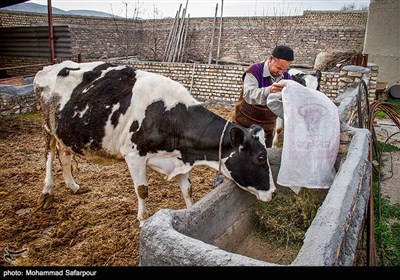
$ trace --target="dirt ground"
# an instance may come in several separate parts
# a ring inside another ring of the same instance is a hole
[[[45,170],[44,137],[40,117],[29,119],[11,118],[0,118],[0,254],[0,266],[137,266],[139,262],[139,224],[136,218],[137,210],[137,200],[126,164],[122,162],[106,166],[95,165],[78,158],[74,173],[76,182],[91,189],[88,193],[75,195],[65,187],[59,163],[55,161],[56,174],[55,201],[52,208],[45,210],[36,209],[43,185]],[[174,181],[166,181],[160,174],[148,169],[149,195],[147,206],[151,215],[163,208],[176,209],[184,208],[185,204],[178,186]],[[265,247],[265,244],[254,244],[260,241],[251,235],[244,245],[243,254],[248,255],[250,244],[258,253],[254,257],[276,263],[289,264],[297,252],[289,254],[287,249]],[[212,181],[216,172],[206,167],[197,167],[192,170],[190,175],[193,188],[193,197],[195,202],[212,190]],[[384,181],[383,188],[389,186],[395,197],[399,198],[398,185],[399,164],[395,162],[395,176]],[[29,251],[17,257],[15,263],[6,262],[7,249],[18,250],[26,247]],[[206,107],[228,119],[232,107],[213,104]]]
[[[382,158],[384,165],[382,172],[383,174],[381,185],[381,191],[383,195],[387,196],[391,204],[396,204],[400,203],[400,184],[398,183],[400,180],[400,151],[394,152],[383,152]],[[400,148],[400,130],[391,120],[387,119],[380,119],[375,126],[375,130],[377,137],[381,142],[393,145]]]
[[[75,195],[65,186],[58,160],[55,161],[55,174],[56,186],[54,191],[55,201],[52,208],[45,210],[37,210],[37,203],[43,187],[45,172],[44,135],[40,118],[32,119],[10,119],[0,118],[0,200],[0,266],[18,265],[23,266],[137,266],[139,262],[139,224],[136,218],[137,210],[137,201],[130,176],[125,162],[104,166],[93,164],[77,158],[77,168],[74,172],[77,183],[92,189],[88,193]],[[173,181],[166,181],[160,174],[148,169],[149,195],[147,206],[151,215],[162,208],[177,209],[185,208],[185,204],[178,185]],[[206,167],[197,167],[192,170],[190,175],[193,188],[193,198],[195,202],[212,190],[212,181],[216,172]],[[17,257],[14,264],[5,261],[7,249],[16,250],[27,248],[28,252]],[[213,105],[210,109],[227,118],[231,108]]]

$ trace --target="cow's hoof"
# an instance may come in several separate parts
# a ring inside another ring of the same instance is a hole
[[[52,203],[54,200],[54,196],[52,194],[46,193],[40,196],[38,205],[38,209],[42,209],[45,210],[50,208]]]
[[[138,217],[139,225],[140,229],[142,227],[144,223],[149,217],[150,216],[148,212],[147,211],[145,212],[141,215]]]
[[[87,187],[83,186],[79,187],[74,193],[75,194],[81,194],[86,193],[91,191],[91,189]]]

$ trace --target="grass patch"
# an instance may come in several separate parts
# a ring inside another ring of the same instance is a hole
[[[400,99],[396,98],[398,99],[393,98],[389,98],[386,102],[391,103],[389,104],[400,105]]]
[[[377,183],[374,183],[374,202],[375,210],[374,208],[375,224],[375,233],[377,240],[377,245],[378,265],[385,266],[400,266],[400,204],[391,205],[387,197],[379,195]]]
[[[391,97],[386,101],[385,102],[395,105],[400,106],[400,99],[391,98]],[[381,111],[377,111],[375,114],[375,117],[381,119],[388,119],[388,117],[385,113]]]
[[[374,214],[375,232],[377,248],[377,265],[384,266],[400,266],[400,204],[391,205],[389,199],[379,193],[378,182],[379,177],[377,172],[382,169],[377,160],[377,155],[374,154],[374,162],[378,163],[374,169],[374,181],[373,185],[374,205]],[[379,152],[396,152],[400,151],[399,147],[390,144],[386,144],[380,141],[373,143],[376,145]]]
[[[296,206],[295,208],[295,197],[292,195],[282,193],[278,193],[274,199],[268,203],[264,203],[260,201],[256,201],[254,208],[254,218],[257,231],[262,235],[268,238],[268,241],[275,242],[279,245],[288,244],[288,243],[298,245],[302,243],[306,229],[304,228],[300,218],[300,214]],[[295,220],[294,217],[298,217]]]
[[[377,144],[378,151],[387,152],[393,152],[400,151],[400,148],[396,146],[389,143],[386,143],[386,144],[380,141],[379,141],[375,144]]]
[[[5,120],[12,120],[25,121],[29,121],[38,122],[42,120],[42,116],[40,111],[34,111],[36,112],[31,112],[22,114],[18,114],[7,116],[4,117]]]

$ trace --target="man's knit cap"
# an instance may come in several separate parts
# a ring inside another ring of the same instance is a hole
[[[272,53],[272,57],[273,56],[277,58],[282,59],[289,61],[293,61],[294,59],[294,55],[293,51],[290,47],[282,45],[276,46]]]

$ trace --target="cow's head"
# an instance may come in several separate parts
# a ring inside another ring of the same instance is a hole
[[[316,73],[312,74],[305,74],[304,72],[294,69],[290,69],[289,72],[293,80],[304,86],[314,89],[319,90],[320,88],[321,77],[322,75],[321,71],[317,70]]]
[[[224,165],[226,169],[225,171],[229,173],[228,177],[234,180],[239,187],[255,195],[260,201],[270,201],[274,196],[276,190],[271,171],[267,155],[267,150],[265,144],[264,130],[258,125],[254,125],[247,129],[235,126],[230,129],[230,141],[233,148],[233,151],[227,159]]]

